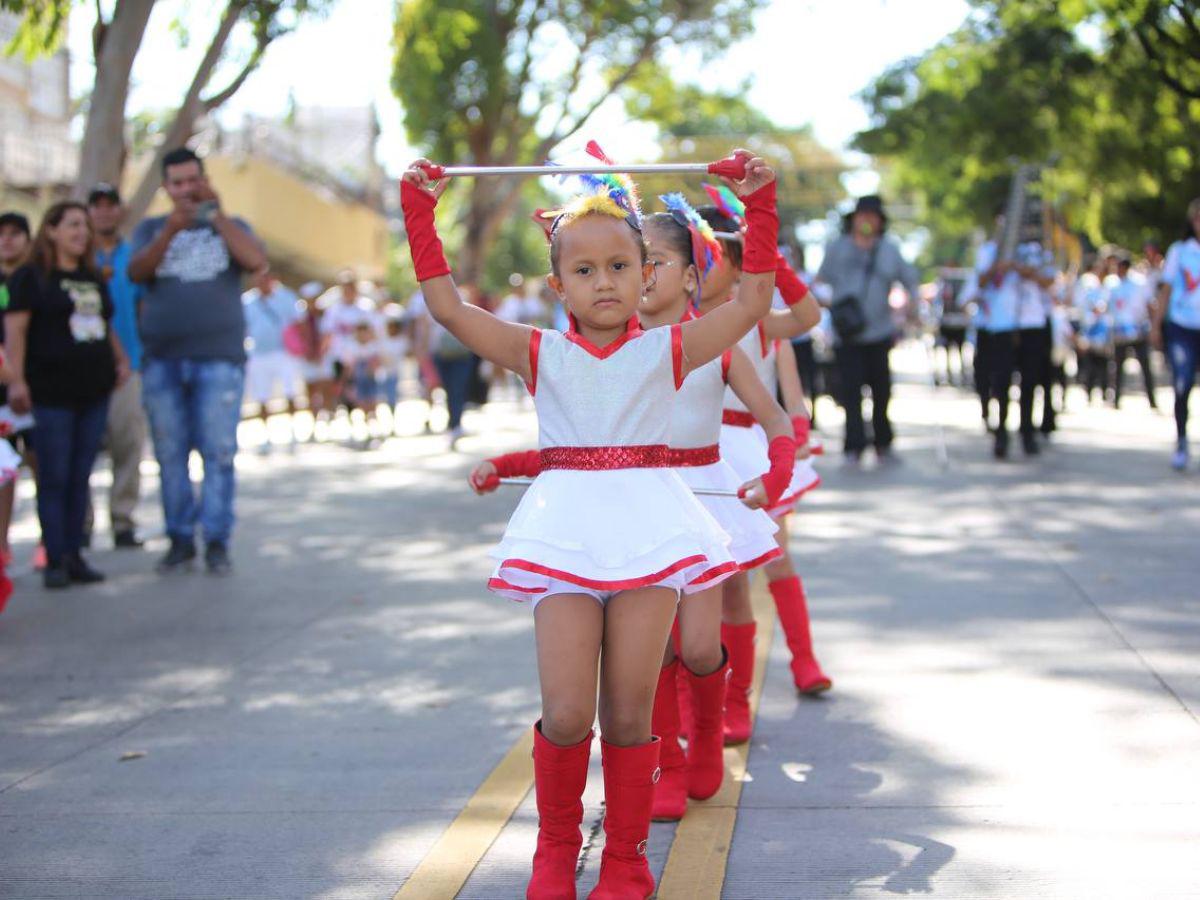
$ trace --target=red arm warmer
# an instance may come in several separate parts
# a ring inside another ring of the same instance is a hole
[[[803,300],[809,291],[807,284],[798,276],[781,253],[777,253],[776,268],[776,286],[779,290],[786,304],[791,306]]]
[[[501,478],[522,477],[537,477],[541,472],[540,452],[536,450],[511,453],[489,459],[496,469],[496,473],[487,477],[482,483],[476,483],[476,488],[484,492],[489,492],[499,487]]]
[[[783,435],[775,438],[770,442],[768,453],[770,467],[767,473],[762,476],[762,481],[767,493],[767,507],[773,506],[777,503],[791,482],[795,463],[796,443],[793,438]]]
[[[802,447],[809,443],[811,431],[811,420],[805,416],[795,416],[791,418],[794,431],[794,437],[797,447]]]
[[[778,252],[777,242],[779,221],[776,205],[776,182],[772,181],[743,199],[746,207],[745,219],[747,227],[743,239],[743,271],[747,273],[766,273],[775,271]]]
[[[434,212],[437,202],[436,198],[406,181],[401,181],[401,203],[410,250],[417,280],[421,282],[437,277],[450,274],[450,268],[446,261],[441,241],[436,231]]]

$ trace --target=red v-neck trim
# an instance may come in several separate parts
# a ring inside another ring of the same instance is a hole
[[[573,315],[569,313],[569,328],[565,335],[566,339],[578,346],[594,357],[602,360],[610,357],[631,340],[644,334],[637,317],[633,316],[628,320],[625,333],[603,348],[598,347],[581,335],[578,330],[577,321]]]

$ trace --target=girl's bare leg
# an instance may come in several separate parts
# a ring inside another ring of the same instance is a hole
[[[539,677],[542,699],[542,733],[547,740],[561,746],[573,745],[584,739],[592,727],[596,713],[597,670],[605,626],[604,610],[594,597],[583,594],[558,594],[539,601],[534,614]],[[655,663],[661,654],[656,650]]]
[[[783,552],[783,556],[778,559],[767,564],[763,567],[768,583],[792,577],[796,574],[789,552],[789,541],[788,516],[777,520],[778,530],[775,535],[776,540]]]
[[[720,628],[722,618],[723,596],[722,585],[686,596],[679,605],[680,655],[685,666],[695,675],[707,675],[717,670],[723,663]]]
[[[742,625],[752,623],[754,619],[753,611],[751,606],[749,590],[749,574],[741,573],[731,577],[722,583],[722,621],[731,625]]]
[[[610,744],[627,747],[644,744],[650,740],[653,702],[665,646],[668,641],[677,606],[675,591],[663,588],[644,588],[620,593],[610,600],[604,612],[603,647],[600,670],[599,711],[602,737]]]

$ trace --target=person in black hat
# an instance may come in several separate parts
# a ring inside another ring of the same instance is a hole
[[[109,508],[114,547],[126,549],[138,549],[142,544],[136,533],[134,515],[140,496],[140,464],[143,457],[148,428],[145,412],[142,405],[142,384],[141,377],[142,345],[138,330],[138,309],[142,296],[142,287],[129,279],[128,268],[132,253],[131,243],[121,233],[126,211],[117,188],[108,183],[98,183],[88,194],[87,207],[95,238],[95,266],[108,287],[114,309],[112,324],[128,356],[131,370],[130,377],[111,395],[105,441],[112,463],[112,482],[109,495]]]
[[[891,388],[889,353],[896,336],[893,316],[888,300],[892,286],[899,281],[905,288],[911,301],[917,294],[917,271],[902,257],[898,243],[886,236],[888,220],[881,198],[875,194],[859,198],[853,211],[844,218],[843,234],[828,246],[816,279],[832,287],[832,299],[830,303],[836,339],[836,355],[846,422],[844,451],[848,463],[858,464],[869,440],[882,462],[892,460],[891,450],[894,434],[888,414]],[[870,388],[872,400],[872,428],[869,438],[862,414],[863,387]]]

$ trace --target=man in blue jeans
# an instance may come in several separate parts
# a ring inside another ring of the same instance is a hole
[[[164,573],[190,568],[196,556],[196,527],[199,523],[206,546],[205,561],[210,573],[225,574],[231,570],[228,546],[234,520],[235,473],[234,469],[245,366],[242,276],[267,266],[266,254],[246,222],[226,216],[197,156],[185,147],[167,153],[162,162],[163,185],[174,206],[170,215],[146,219],[137,226],[131,238],[130,279],[145,286],[140,321],[143,344],[143,397],[160,472],[162,500],[170,548],[157,567]],[[191,450],[199,451],[205,473],[198,500],[187,469]]]

